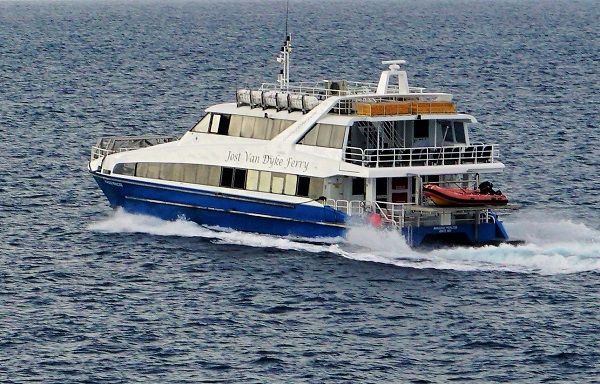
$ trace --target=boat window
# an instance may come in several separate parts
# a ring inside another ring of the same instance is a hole
[[[228,134],[230,136],[239,137],[241,133],[242,123],[242,116],[238,115],[232,115],[230,119],[229,129]]]
[[[331,139],[328,147],[340,149],[343,147],[344,140],[345,138],[346,126],[332,125],[332,128]]]
[[[414,123],[414,137],[415,139],[422,138],[428,138],[429,136],[429,121],[427,120],[415,120]]]
[[[271,191],[272,193],[283,194],[284,189],[285,175],[286,174],[278,173],[273,173],[272,176]]]
[[[230,124],[230,115],[221,115],[220,121],[219,122],[218,129],[217,133],[221,135],[228,135],[229,128]]]
[[[234,171],[233,188],[244,189],[245,185],[247,170],[243,169],[235,169]]]
[[[284,131],[296,122],[292,120],[281,120],[280,123],[280,125],[278,133],[273,136],[274,137],[280,133]]]
[[[308,133],[306,133],[304,137],[298,142],[300,144],[314,146],[316,146],[319,129],[319,124],[315,124]]]
[[[443,144],[449,142],[454,142],[453,135],[452,126],[450,121],[440,120],[442,121],[438,121],[438,123],[441,129],[442,138],[441,143]]]
[[[148,164],[149,163],[137,163],[135,174],[135,176],[145,178],[147,174]]]
[[[318,129],[316,146],[325,147],[329,146],[329,144],[331,137],[332,126],[330,125],[320,124],[318,128],[316,127],[312,129]]]
[[[115,165],[115,173],[121,172],[124,167],[132,175],[140,177],[157,179],[220,187],[241,189],[294,196],[301,196],[315,199],[323,195],[324,182],[323,178],[301,176],[283,173],[274,173],[270,171],[261,171],[208,165],[177,163],[123,163]],[[364,179],[357,178],[353,183],[353,194],[364,194]]]
[[[254,129],[255,119],[254,117],[248,116],[244,116],[242,121],[241,134],[240,136],[246,138],[252,138]]]
[[[212,114],[208,113],[198,122],[196,124],[192,129],[193,132],[203,132],[205,133],[209,131],[209,126],[211,115]]]
[[[183,164],[181,165],[182,173],[183,173],[181,181],[183,182],[190,183],[198,183],[197,176],[198,166],[194,164]]]
[[[160,169],[160,164],[158,163],[147,163],[147,170],[146,177],[149,178],[159,179]]]
[[[388,183],[386,178],[377,178],[376,181],[376,196],[387,196],[388,192]]]
[[[130,176],[134,176],[135,175],[136,163],[119,163],[114,166],[113,171],[114,174],[118,174]]]
[[[233,185],[233,168],[224,167],[223,166],[221,175],[220,186],[225,187],[232,187]]]
[[[364,195],[365,193],[365,179],[363,178],[353,178],[352,181],[352,195]]]
[[[285,178],[285,183],[284,194],[289,195],[295,195],[296,193],[297,184],[298,176],[290,174],[287,174]]]
[[[298,176],[298,183],[297,193],[295,193],[299,196],[303,196],[308,197],[309,193],[309,189],[310,179],[309,177],[302,176]]]
[[[255,191],[258,190],[259,175],[259,171],[253,170],[248,170],[247,172],[246,185],[246,189]]]
[[[269,122],[270,121],[266,118],[255,118],[254,129],[252,137],[258,139],[263,139],[263,140],[267,138],[267,126]]]
[[[281,127],[284,122],[284,120],[272,120],[270,126],[270,130],[268,138],[269,140],[273,138],[278,135],[281,131],[280,127]]]
[[[174,177],[175,168],[175,164],[169,163],[162,163],[160,164],[159,165],[159,178],[163,180],[176,180]]]
[[[221,167],[219,166],[209,166],[208,180],[207,185],[214,186],[218,186],[220,182],[221,171]]]
[[[299,144],[324,147],[341,149],[344,141],[346,127],[328,124],[317,124],[297,143]]]
[[[210,170],[211,166],[205,165],[196,165],[194,166],[195,170],[195,183],[200,184],[207,185],[209,184],[209,180]],[[190,170],[189,173],[190,173],[189,177],[191,178],[191,173],[194,172]],[[188,175],[186,175],[187,179]]]
[[[260,174],[258,191],[263,192],[270,192],[271,184],[271,172],[265,171],[261,171]]]
[[[218,129],[221,117],[221,115],[217,114],[213,114],[213,115],[210,127],[210,132],[213,133],[218,133]]]
[[[454,122],[454,128],[455,142],[458,143],[466,143],[465,133],[464,124],[463,122]]]
[[[322,178],[310,178],[309,192],[308,197],[315,199],[316,199],[323,195],[323,191],[324,181]]]

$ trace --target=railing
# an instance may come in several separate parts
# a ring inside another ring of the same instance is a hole
[[[365,208],[365,202],[357,200],[339,200],[329,199],[328,199],[325,204],[348,215],[349,216],[356,216],[356,215],[360,216],[364,214]]]
[[[455,113],[455,107],[451,102],[451,96],[444,94],[434,94],[418,95],[423,89],[408,88],[416,96],[396,95],[379,95],[375,96],[371,95],[363,97],[354,97],[351,99],[343,99],[338,102],[336,106],[332,109],[331,113],[344,114],[359,114],[372,116],[393,115],[415,115],[421,113]],[[366,105],[373,107],[374,105],[384,109],[382,112],[372,114],[364,111]],[[437,105],[444,104],[442,109],[437,108],[430,103]],[[448,105],[452,105],[451,109]],[[386,105],[388,110],[386,112]]]
[[[496,144],[481,144],[482,145],[434,147],[399,148],[379,149],[365,149],[353,147],[347,147],[344,153],[344,161],[350,163],[368,167],[401,167],[424,166],[493,163],[499,159],[499,150]]]
[[[261,91],[275,91],[301,95],[320,96],[324,97],[366,94],[375,94],[379,84],[367,82],[344,81],[344,89],[330,89],[330,82],[300,82],[294,83],[282,88],[280,84],[276,83],[263,83],[259,89]],[[422,93],[426,88],[418,87],[409,87],[409,93]],[[398,86],[388,85],[388,93],[399,93],[400,91]]]
[[[354,82],[346,82],[341,89],[332,89],[328,87],[332,84],[313,82],[309,83],[295,83],[283,88],[279,84],[263,83],[259,89],[237,89],[236,94],[236,101],[238,106],[247,105],[253,108],[260,107],[264,109],[273,108],[290,111],[297,110],[305,113],[313,109],[323,101],[333,96],[342,96],[343,98],[331,109],[330,113],[347,115],[357,113],[357,106],[364,105],[361,110],[365,110],[364,103],[376,105],[370,109],[380,109],[380,103],[399,102],[420,102],[407,108],[403,105],[395,105],[397,113],[392,113],[392,107],[388,105],[390,114],[438,113],[430,104],[428,108],[424,107],[428,103],[449,103],[451,96],[444,94],[423,94],[424,88],[409,87],[409,95],[401,94],[398,87],[387,88],[390,94],[382,95],[375,95],[377,91],[377,84]]]
[[[113,153],[122,152],[143,148],[166,143],[178,140],[178,137],[168,136],[161,136],[148,135],[144,136],[116,137],[104,137],[98,140],[95,146],[92,147],[91,152],[91,161]]]
[[[406,212],[405,207],[409,205],[415,205],[412,203],[394,203],[379,201],[370,202],[355,200],[340,200],[328,199],[325,204],[350,216],[365,216],[371,214],[376,214],[380,216],[382,223],[402,227],[404,224],[405,216]]]
[[[372,205],[373,212],[380,215],[384,223],[393,225],[399,227],[403,227],[405,223],[406,213],[406,206],[413,205],[415,204],[411,203],[392,203],[388,202],[374,201]]]
[[[456,207],[452,208],[420,205],[413,203],[395,203],[380,201],[338,200],[328,199],[325,204],[342,212],[351,217],[358,216],[364,219],[370,219],[370,215],[378,215],[379,224],[400,228],[411,226],[417,227],[427,225],[442,225],[442,217],[447,216],[448,222],[452,225],[467,223],[491,223],[495,222],[495,217],[491,212],[490,208],[486,207]],[[494,207],[494,210],[506,209],[502,207]]]

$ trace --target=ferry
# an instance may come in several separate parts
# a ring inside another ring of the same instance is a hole
[[[167,220],[185,219],[210,227],[318,240],[343,237],[352,226],[370,225],[401,232],[410,246],[438,243],[483,245],[505,242],[510,239],[497,211],[507,208],[483,205],[438,206],[423,192],[424,186],[476,190],[482,176],[502,172],[505,167],[499,158],[498,145],[470,142],[469,125],[477,121],[472,115],[457,111],[452,95],[409,86],[404,60],[383,61],[384,68],[377,83],[334,79],[312,82],[290,82],[291,35],[287,35],[277,59],[281,66],[276,82],[236,91],[235,101],[208,107],[202,118],[180,137],[145,136],[100,138],[92,148],[89,171],[112,206],[132,213],[152,215]]]

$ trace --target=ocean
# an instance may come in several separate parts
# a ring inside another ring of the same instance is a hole
[[[320,383],[557,382],[582,383],[600,382],[600,188],[597,181],[600,164],[600,37],[598,30],[600,11],[597,1],[494,1],[290,0],[288,27],[293,39],[291,80],[350,79],[376,82],[384,59],[406,59],[410,85],[453,93],[460,109],[476,116],[479,122],[471,130],[472,140],[498,144],[507,170],[492,181],[522,208],[504,218],[511,237],[527,241],[521,246],[411,250],[399,234],[354,228],[345,239],[331,244],[313,244],[294,239],[235,232],[218,232],[183,220],[172,222],[112,210],[86,169],[91,147],[100,136],[146,134],[181,135],[214,103],[234,100],[236,88],[275,80],[279,69],[275,58],[285,35],[285,1],[248,0],[198,1],[0,1],[0,382],[89,383],[169,382]]]

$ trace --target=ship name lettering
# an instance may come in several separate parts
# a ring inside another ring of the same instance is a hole
[[[235,161],[239,162],[240,161],[241,153],[233,153],[235,152],[228,151],[228,153],[226,161]]]
[[[286,168],[292,168],[304,171],[308,171],[307,170],[309,166],[309,162],[307,161],[292,159],[294,158],[290,157],[287,159],[287,163]]]

